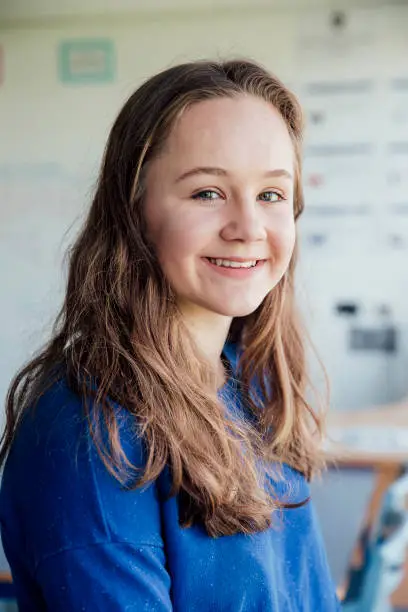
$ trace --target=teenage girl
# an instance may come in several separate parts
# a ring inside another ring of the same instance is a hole
[[[0,516],[3,545],[10,565],[20,612],[123,612],[128,611],[332,612],[339,608],[309,490],[310,477],[323,465],[320,445],[323,418],[306,400],[306,374],[303,332],[297,320],[294,301],[297,220],[303,208],[301,176],[302,113],[294,96],[275,76],[253,62],[195,62],[173,67],[150,78],[125,103],[110,132],[90,213],[71,251],[66,297],[49,344],[15,378],[8,393],[6,426],[0,457],[5,466],[0,499]]]

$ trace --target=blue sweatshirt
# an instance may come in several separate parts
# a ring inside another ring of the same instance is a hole
[[[125,490],[105,468],[91,441],[79,398],[62,379],[43,395],[34,412],[27,415],[20,426],[5,466],[0,497],[0,517],[3,546],[11,568],[20,612],[132,612],[166,612],[172,610],[179,612],[331,612],[339,610],[321,536],[312,503],[275,513],[273,526],[266,531],[250,535],[241,534],[211,538],[200,525],[182,529],[179,524],[177,496],[162,502],[157,487],[168,488],[170,476],[165,470],[157,481],[141,490]],[[292,503],[303,501],[310,493],[308,484],[300,473],[283,465],[285,480],[276,482],[276,491]],[[143,466],[144,450],[129,421],[130,415],[118,405],[124,435],[122,442],[133,464]],[[232,381],[222,391],[235,415],[239,409]],[[234,369],[237,365],[234,347],[226,346],[225,353]]]

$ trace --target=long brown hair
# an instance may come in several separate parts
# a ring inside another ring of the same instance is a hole
[[[217,390],[217,375],[208,363],[203,363],[177,309],[175,297],[160,267],[152,245],[147,240],[143,213],[144,175],[148,164],[160,151],[176,119],[190,105],[212,98],[248,94],[267,100],[282,114],[292,140],[295,154],[294,218],[303,212],[301,166],[302,114],[296,98],[277,78],[257,64],[243,59],[223,62],[203,61],[174,66],[147,80],[126,102],[111,129],[90,211],[70,254],[66,295],[48,345],[15,376],[7,396],[7,423],[1,442],[0,465],[4,462],[22,415],[33,407],[40,396],[63,370],[70,387],[81,395],[93,440],[107,469],[123,483],[133,469],[121,445],[118,420],[111,398],[135,416],[148,451],[145,469],[133,481],[134,488],[156,480],[166,465],[170,467],[174,492],[189,500],[183,523],[186,527],[199,518],[210,535],[257,532],[268,527],[278,503],[266,485],[268,470],[284,461],[308,477],[323,464],[318,442],[322,429],[322,418],[310,405],[305,396],[307,385],[303,335],[295,310],[294,295],[295,252],[283,278],[253,314],[232,321],[229,339],[239,344],[241,354],[239,365],[244,401],[254,418],[242,423],[228,420]],[[88,400],[91,394],[89,379],[97,381],[92,412]],[[103,430],[109,433],[105,444]]]

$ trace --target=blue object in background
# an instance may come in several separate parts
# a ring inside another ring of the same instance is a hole
[[[364,549],[364,564],[362,569],[350,584],[343,606],[344,612],[392,612],[390,597],[401,581],[403,576],[405,557],[408,544],[408,511],[406,505],[406,500],[408,496],[408,475],[404,474],[385,493],[384,498],[377,525],[375,525],[372,534],[367,534]]]

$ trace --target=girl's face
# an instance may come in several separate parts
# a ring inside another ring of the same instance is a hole
[[[248,95],[233,98],[221,98],[200,102],[188,108],[176,123],[160,156],[153,160],[146,174],[145,214],[149,235],[155,246],[162,269],[177,296],[181,311],[187,313],[215,313],[228,317],[245,316],[253,312],[276,285],[287,269],[295,243],[295,226],[293,208],[294,150],[285,122],[277,110],[265,101]]]

